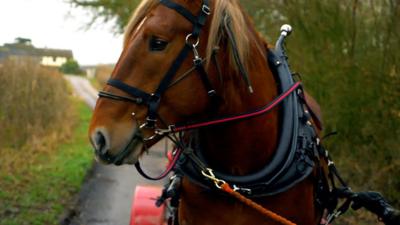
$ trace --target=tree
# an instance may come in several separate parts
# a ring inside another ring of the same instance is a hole
[[[124,28],[128,22],[131,15],[134,10],[141,0],[68,0],[72,5],[74,7],[78,7],[86,9],[92,11],[92,16],[91,20],[88,25],[91,26],[96,22],[109,22],[115,20],[114,33],[123,33]]]
[[[83,71],[81,70],[79,65],[77,61],[73,59],[67,59],[69,60],[60,67],[60,71],[65,74],[71,74],[82,75],[83,73]]]
[[[96,22],[109,22],[115,20],[115,23],[113,33],[123,33],[125,27],[129,21],[129,19],[134,10],[141,1],[142,0],[67,0],[71,3],[73,7],[83,8],[88,10],[92,12],[92,17],[88,25],[90,27]],[[240,0],[244,6],[248,9],[261,9],[266,6],[265,0]]]

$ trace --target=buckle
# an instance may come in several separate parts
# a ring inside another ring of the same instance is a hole
[[[249,195],[252,195],[252,190],[247,188],[241,188],[236,185],[233,185],[233,190],[237,192],[242,193]]]
[[[337,212],[332,213],[328,215],[326,223],[323,225],[329,225],[336,219],[340,216],[341,216],[342,212],[341,211],[337,211]]]
[[[191,33],[187,35],[185,40],[186,44],[194,48],[195,48],[199,45],[200,39],[198,36],[196,37],[193,36],[193,33]]]
[[[161,96],[159,96],[154,93],[153,93],[151,94],[150,95],[150,99],[149,97],[148,102],[159,102],[161,98],[159,97]]]
[[[159,129],[159,128],[155,130],[155,132],[156,134],[161,136],[169,134],[173,132],[174,132],[175,126],[176,125],[169,125],[167,129]]]
[[[198,53],[195,52],[194,55],[195,53],[195,58],[193,60],[194,65],[197,66],[201,66],[203,63],[203,59],[199,57]]]
[[[203,4],[202,8],[202,12],[206,14],[206,15],[210,15],[211,13],[210,7],[207,5]]]
[[[155,125],[157,121],[157,119],[153,119],[148,117],[146,118],[146,122],[144,122],[141,126],[140,124],[139,129],[155,129]]]
[[[216,91],[213,89],[207,92],[207,93],[209,97],[212,97],[216,95]]]

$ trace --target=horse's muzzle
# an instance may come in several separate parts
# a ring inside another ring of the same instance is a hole
[[[140,150],[143,143],[143,138],[141,134],[140,130],[136,129],[130,139],[124,144],[120,148],[116,148],[111,146],[111,138],[106,129],[102,128],[97,128],[93,133],[90,138],[96,155],[103,163],[108,164],[122,165],[123,163],[132,164],[136,163],[140,154]],[[114,151],[111,149],[119,149],[119,151],[112,152]]]
[[[95,132],[91,137],[91,141],[95,150],[96,154],[103,154],[108,151],[108,143],[109,145],[108,137],[107,133],[102,130],[103,129],[99,129],[95,131]]]
[[[112,160],[113,157],[111,157],[109,152],[110,148],[110,145],[109,136],[106,130],[99,128],[101,129],[96,129],[96,131],[90,137],[92,145],[93,145],[95,154],[105,163],[109,164],[113,163]]]

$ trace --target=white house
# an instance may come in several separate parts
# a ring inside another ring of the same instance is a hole
[[[3,45],[5,46],[0,46],[0,61],[6,58],[11,57],[28,57],[32,58],[36,60],[41,64],[45,66],[52,67],[59,67],[65,63],[70,59],[73,59],[73,54],[71,50],[58,49],[42,48],[35,48],[32,44],[30,39],[22,38],[16,38],[14,43],[7,43]]]

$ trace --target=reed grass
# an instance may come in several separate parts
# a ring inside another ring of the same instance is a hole
[[[95,87],[99,90],[101,90],[106,84],[108,79],[109,79],[114,67],[115,66],[109,65],[98,65],[96,68],[95,78],[97,82],[96,81]]]
[[[39,152],[32,148],[24,148],[19,150],[9,149],[2,149],[2,163],[0,163],[0,225],[54,225],[59,224],[66,209],[72,207],[76,199],[74,199],[79,191],[82,183],[87,171],[91,166],[93,156],[86,135],[91,114],[91,111],[84,103],[74,99],[72,102],[73,107],[72,116],[69,121],[73,126],[71,136],[61,142],[54,143],[54,137],[50,136],[42,137],[42,143],[52,143],[46,146],[48,150],[41,150],[45,148],[44,145]]]
[[[0,169],[0,225],[49,224],[58,224],[61,215],[79,190],[86,171],[90,167],[92,160],[91,153],[86,136],[89,118],[91,114],[90,109],[83,104],[73,99],[65,80],[58,70],[42,67],[30,58],[16,58],[3,61],[0,70],[0,151],[1,156]]]
[[[70,133],[70,126],[68,122],[70,109],[69,98],[69,90],[65,81],[60,73],[55,70],[49,69],[41,66],[31,59],[27,58],[18,58],[6,60],[0,69],[0,149],[9,148],[19,151],[24,146],[28,148],[39,149],[43,143],[41,143],[42,137],[51,136],[57,139]]]

